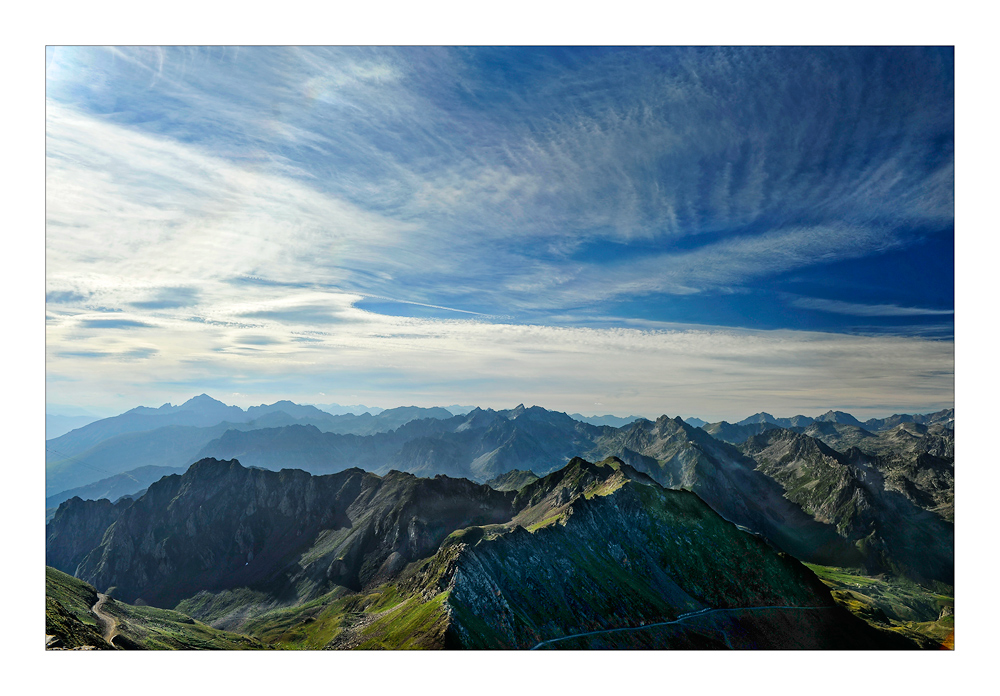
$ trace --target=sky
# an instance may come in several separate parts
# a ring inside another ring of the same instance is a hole
[[[861,418],[930,411],[954,406],[954,62],[951,48],[141,48],[51,47],[46,50],[46,401],[110,412],[182,401],[202,392],[242,407],[286,398],[302,403],[362,403],[373,406],[470,404],[500,408],[534,404],[569,412],[736,420],[762,410],[784,416],[846,410]]]

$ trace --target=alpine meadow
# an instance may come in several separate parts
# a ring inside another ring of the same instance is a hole
[[[955,494],[955,52],[953,46],[647,47],[227,46],[57,46],[45,51],[45,650],[354,650],[657,651],[868,651],[955,650]]]

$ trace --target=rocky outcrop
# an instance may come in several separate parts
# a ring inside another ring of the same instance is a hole
[[[46,525],[46,565],[56,568],[70,575],[74,575],[79,564],[91,550],[100,545],[107,530],[125,509],[131,505],[132,500],[122,500],[113,505],[108,499],[94,500],[84,500],[78,497],[74,497],[60,504],[52,520]]]
[[[886,461],[855,448],[840,453],[817,439],[787,430],[777,429],[749,438],[741,448],[756,461],[758,470],[782,486],[785,496],[817,520],[834,526],[840,536],[852,543],[863,555],[863,566],[871,573],[890,571],[901,572],[915,579],[938,580],[949,584],[953,583],[954,527],[943,518],[917,505],[907,496],[899,492],[900,482],[890,483],[885,475]]]
[[[465,480],[447,478],[421,479],[396,471],[380,477],[355,468],[327,476],[313,476],[300,470],[271,471],[245,468],[236,461],[202,460],[181,476],[169,476],[150,486],[145,495],[128,506],[80,564],[77,575],[99,588],[115,587],[115,596],[127,602],[143,601],[166,608],[202,590],[215,591],[238,587],[255,587],[296,601],[340,586],[356,590],[383,582],[411,561],[433,554],[446,534],[463,527],[507,521],[512,517],[511,496]]]
[[[777,482],[758,470],[756,463],[730,444],[717,440],[702,429],[690,426],[679,418],[671,419],[664,416],[655,422],[641,421],[602,440],[600,450],[603,455],[611,454],[619,457],[666,487],[692,490],[723,517],[764,536],[778,548],[802,560],[830,565],[853,565],[860,560],[857,550],[843,539],[832,524],[818,520],[784,495],[785,491]]]
[[[813,574],[793,558],[775,551],[760,537],[744,532],[719,516],[692,492],[665,490],[651,481],[644,483],[626,473],[626,480],[608,494],[599,494],[589,485],[570,502],[562,522],[545,526],[531,533],[520,527],[495,537],[465,535],[453,557],[447,604],[451,617],[445,643],[454,648],[528,648],[555,638],[673,621],[683,614],[715,608],[756,607],[816,607],[825,611],[799,611],[799,633],[775,637],[775,647],[796,647],[801,636],[842,632],[836,647],[859,647],[862,640],[881,644],[868,628],[835,606],[829,592]],[[631,647],[692,647],[683,640],[673,643],[640,636],[643,641]],[[742,632],[750,631],[758,620],[751,614],[743,618]],[[727,647],[721,639],[717,645],[696,644],[700,647]]]

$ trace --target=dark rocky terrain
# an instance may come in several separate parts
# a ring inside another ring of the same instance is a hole
[[[601,456],[617,456],[637,469],[643,471],[665,487],[691,489],[723,517],[763,535],[778,548],[804,560],[831,565],[852,565],[860,560],[856,549],[842,538],[832,524],[816,517],[785,496],[785,491],[779,483],[758,470],[756,463],[733,446],[712,437],[702,429],[692,427],[678,418],[662,417],[655,422],[643,421],[603,439],[597,453]]]
[[[93,501],[76,497],[62,503],[46,526],[46,564],[73,574],[80,563],[93,549],[100,545],[106,531],[131,504],[132,500],[122,500],[114,504],[105,499]]]
[[[390,430],[359,434],[330,432],[330,421],[288,401],[241,412],[250,420],[206,426],[178,424],[109,436],[89,452],[110,451],[125,472],[124,443],[134,440],[150,451],[172,440],[191,449],[191,432],[216,435],[199,449],[197,462],[114,502],[73,497],[60,503],[47,525],[47,564],[111,593],[121,615],[138,616],[134,603],[181,611],[169,621],[205,621],[197,639],[233,646],[401,647],[886,647],[904,636],[934,646],[949,625],[927,613],[953,593],[954,411],[882,420],[883,430],[868,430],[847,414],[832,412],[806,423],[759,414],[738,424],[694,426],[678,418],[640,419],[620,428],[592,425],[537,407],[419,417],[425,409],[393,409],[379,413],[403,422]],[[893,619],[870,613],[880,598],[839,593],[837,601],[799,560],[814,563],[832,587],[850,572],[934,585],[937,599],[923,600],[919,590],[891,589],[922,609],[908,613],[885,603]],[[123,424],[156,417],[160,409],[136,409]],[[120,474],[97,484],[109,498],[123,481]],[[194,417],[181,407],[164,408],[166,418]],[[238,636],[206,637],[209,626]],[[353,426],[376,427],[365,413]],[[867,620],[871,626],[834,607],[841,605]],[[737,446],[723,440],[749,433]],[[777,626],[788,635],[768,639]],[[216,401],[195,403],[211,412]]]
[[[326,476],[247,469],[234,461],[203,460],[181,475],[166,476],[137,501],[124,501],[112,509],[98,501],[67,500],[48,527],[50,566],[70,570],[97,589],[113,588],[114,601],[212,613],[214,598],[227,595],[229,617],[216,620],[217,627],[233,623],[234,595],[253,596],[256,610],[242,603],[243,625],[253,627],[252,613],[321,605],[339,608],[349,600],[383,602],[387,592],[397,599],[385,610],[356,612],[334,611],[326,619],[337,622],[329,647],[350,647],[379,624],[378,641],[410,641],[409,623],[420,623],[425,647],[527,647],[567,635],[674,620],[691,611],[755,606],[796,613],[803,632],[842,632],[842,647],[898,646],[894,635],[878,633],[836,606],[824,585],[796,560],[773,550],[763,539],[736,529],[691,492],[665,490],[644,474],[613,458],[595,465],[576,458],[565,467],[514,492],[502,492],[462,479],[422,479],[396,471],[381,477],[355,469]],[[777,643],[792,648],[801,637],[790,634]],[[264,620],[254,641],[267,636],[272,624]],[[88,534],[70,535],[86,520]],[[755,626],[753,615],[739,619]]]
[[[456,528],[510,520],[512,496],[460,479],[422,479],[395,471],[381,478],[356,468],[328,476],[313,476],[300,470],[269,471],[245,468],[235,461],[202,460],[181,476],[164,477],[136,501],[123,501],[112,525],[105,501],[74,501],[61,507],[47,529],[53,550],[46,563],[100,587],[116,587],[115,596],[129,603],[141,601],[166,608],[201,590],[216,591],[249,585],[265,588],[280,599],[308,599],[340,586],[358,590],[385,579],[414,559],[432,553],[444,537]],[[83,521],[96,520],[99,512],[107,533],[66,536]]]
[[[774,429],[748,439],[741,449],[756,461],[758,470],[783,486],[785,497],[794,502],[815,519],[834,526],[842,537],[853,543],[863,556],[862,567],[873,574],[890,571],[923,580],[935,580],[949,584],[953,582],[954,552],[954,529],[949,521],[915,504],[887,482],[881,466],[885,461],[854,448],[842,453],[809,436],[782,429]]]

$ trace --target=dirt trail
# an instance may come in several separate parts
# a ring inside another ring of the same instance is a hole
[[[98,593],[98,601],[91,610],[96,617],[103,630],[103,638],[114,647],[113,639],[117,634],[117,620],[107,614],[103,613],[102,609],[108,598],[105,594]]]

